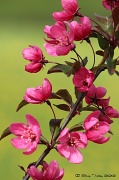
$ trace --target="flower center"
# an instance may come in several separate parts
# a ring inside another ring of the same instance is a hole
[[[68,141],[68,145],[71,146],[79,147],[81,143],[80,139],[79,139],[75,137],[70,137],[70,139]]]
[[[23,139],[27,139],[26,143],[28,143],[28,141],[32,141],[31,142],[35,141],[36,137],[36,136],[32,131],[30,127],[28,127],[27,129],[26,127],[26,131],[25,129],[21,137]]]
[[[84,86],[88,86],[88,82],[85,80],[84,79],[83,84]]]

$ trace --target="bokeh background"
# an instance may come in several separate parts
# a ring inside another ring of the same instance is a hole
[[[27,62],[22,58],[22,50],[29,45],[36,45],[42,48],[43,51],[46,58],[55,61],[64,61],[75,55],[72,53],[65,57],[60,57],[54,58],[47,55],[42,45],[44,42],[45,35],[43,31],[45,25],[51,25],[55,22],[52,19],[52,12],[61,10],[60,0],[27,0],[23,1],[9,0],[1,0],[0,3],[0,85],[1,83],[0,92],[0,133],[13,122],[26,122],[25,116],[27,113],[31,114],[39,120],[42,129],[43,135],[49,138],[48,122],[52,117],[52,113],[46,104],[40,105],[28,105],[26,106],[18,112],[15,111],[19,103],[23,98],[26,88],[31,87],[35,87],[42,84],[44,77],[47,77],[52,83],[54,92],[61,88],[67,88],[72,95],[74,91],[71,81],[71,78],[68,78],[60,73],[56,75],[47,75],[48,66],[41,72],[37,74],[30,74],[24,71],[24,67]],[[94,174],[99,175],[110,174],[114,174],[117,176],[109,179],[119,180],[119,121],[117,118],[111,128],[114,134],[108,143],[101,145],[95,144],[90,142],[85,150],[81,150],[84,157],[83,163],[76,165],[70,163],[53,150],[45,159],[48,163],[54,159],[55,159],[59,162],[60,168],[65,168],[65,173],[64,180],[71,179],[71,180],[80,179],[88,179],[84,177],[75,177],[75,174],[84,174],[89,175]],[[44,149],[45,147],[39,146],[36,152],[29,156],[22,155],[22,151],[16,149],[11,145],[10,140],[13,136],[11,135],[0,142],[0,179],[8,180],[21,180],[24,174],[18,166],[19,165],[26,167],[31,162],[36,161]],[[95,83],[98,86],[104,86],[107,90],[107,97],[111,95],[111,104],[119,111],[119,78],[115,75],[109,76],[107,72],[103,72]],[[109,15],[109,12],[102,7],[101,0],[78,0],[82,13],[94,19],[93,13],[104,15]],[[89,66],[91,66],[93,57],[91,49],[86,43],[82,43],[82,45],[78,44],[79,52],[83,58],[89,55]],[[69,128],[75,123],[82,121],[88,113],[83,113],[75,119],[69,124]],[[58,118],[63,118],[67,117],[67,113],[54,108]],[[97,42],[93,40],[92,43],[96,51],[98,48]],[[118,56],[119,51],[117,50],[115,56]],[[95,175],[89,179],[96,179]],[[75,102],[75,97],[73,94],[73,99]],[[96,58],[100,60],[100,57]],[[57,102],[53,101],[51,102],[55,103]],[[99,176],[98,179],[102,179]]]

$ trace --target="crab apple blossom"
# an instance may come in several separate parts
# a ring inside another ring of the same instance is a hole
[[[84,67],[80,67],[76,72],[73,77],[73,83],[76,87],[78,91],[83,92],[84,92],[88,91],[90,86],[92,85],[94,78],[94,73],[90,70],[88,70]]]
[[[69,128],[65,128],[60,134],[59,139],[58,137],[59,144],[57,145],[57,149],[61,156],[62,156],[68,159],[69,162],[74,163],[81,163],[83,161],[83,157],[81,153],[79,152],[78,148],[86,148],[87,144],[88,143],[87,138],[85,134],[81,132],[72,132],[70,133],[68,129]]]
[[[99,121],[100,111],[97,111],[99,110],[93,112],[87,116],[84,122],[84,127],[86,131],[86,135],[88,139],[89,140],[94,142],[100,144],[107,142],[110,138],[111,137],[105,137],[104,135],[110,130],[110,126],[107,122],[103,121],[101,121],[103,122]]]
[[[39,170],[34,166],[30,166],[27,171],[29,175],[30,175],[33,180],[61,180],[63,178],[64,174],[64,169],[61,169],[60,171],[58,164],[54,159],[53,161],[52,161],[48,164],[45,162],[43,162],[43,167],[41,171]]]
[[[59,12],[54,12],[53,15],[54,20],[59,21],[65,21],[72,20],[77,14],[77,12],[79,8],[78,9],[78,4],[77,0],[67,0],[69,1],[65,0],[61,0],[62,8],[63,6],[63,11]]]
[[[85,39],[90,35],[92,26],[89,18],[85,16],[83,17],[82,17],[79,19],[80,23],[79,23],[76,21],[72,21],[71,24],[73,26],[74,30],[74,40],[77,41],[84,40]]]
[[[42,68],[44,63],[45,63],[42,51],[39,47],[35,46],[31,45],[33,46],[30,45],[29,47],[24,49],[22,52],[22,54],[24,58],[25,59],[30,61],[30,64],[26,65],[25,68],[26,71],[31,73],[35,73],[39,72]]]
[[[42,133],[41,132],[40,126],[38,122],[32,115],[28,114],[27,113],[26,118],[28,124],[27,125],[23,123],[12,123],[9,128],[12,133],[18,137],[13,138],[11,141],[12,145],[18,149],[25,149],[27,150],[22,153],[28,155],[32,153],[36,150],[38,142],[40,141],[40,137]]]
[[[46,101],[50,98],[52,90],[52,86],[50,82],[46,77],[42,83],[42,86],[38,86],[35,88],[29,88],[26,90],[26,94],[24,96],[24,100],[28,102],[28,103],[35,104],[40,104]]]
[[[59,21],[54,24],[56,25],[50,26],[45,26],[44,31],[47,35],[48,38],[50,38],[50,40],[46,40],[45,38],[46,44],[44,44],[44,46],[48,54],[52,56],[60,56],[64,55],[63,56],[68,54],[71,50],[75,48],[75,44],[73,43],[74,39],[74,30],[72,26],[69,22],[66,22],[66,24],[62,23],[64,22]],[[67,27],[68,25],[69,30],[69,32],[67,28]],[[67,23],[67,26],[66,25]]]
[[[103,98],[106,94],[107,90],[106,89],[102,87],[98,87],[96,88],[94,84],[92,84],[89,89],[85,97],[85,100],[87,104],[94,104],[92,103],[99,105],[97,106],[104,105],[108,105],[109,101],[109,97],[108,99],[103,99]]]
[[[108,10],[110,10],[116,7],[117,6],[119,6],[119,0],[102,0],[102,3],[104,7]]]
[[[119,118],[119,112],[111,106],[103,106],[102,108],[102,112],[99,117],[100,122],[101,121],[105,121],[109,123],[109,124],[113,123],[113,120],[109,119],[112,118]]]

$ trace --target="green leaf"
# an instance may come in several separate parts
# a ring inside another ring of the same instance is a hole
[[[71,71],[72,67],[67,65],[62,65],[64,64],[60,65],[60,67],[63,73],[67,75],[69,77],[71,75]]]
[[[22,100],[18,106],[16,110],[17,113],[22,107],[23,107],[28,104],[30,103],[26,102],[28,101]]]
[[[0,138],[0,140],[1,140],[7,136],[11,134],[12,134],[8,126],[3,132]]]
[[[47,73],[49,74],[58,72],[62,72],[62,69],[61,71],[60,65],[57,65],[53,66],[49,69]]]
[[[88,58],[86,56],[81,62],[81,66],[84,66],[85,67],[88,61]]]
[[[59,109],[62,110],[66,111],[70,111],[70,107],[66,104],[61,104],[57,105],[53,104],[55,106]]]
[[[111,46],[110,45],[108,49],[110,57],[111,58],[113,58],[114,54],[114,48]]]
[[[71,69],[73,68],[69,66],[64,64],[58,64],[60,65],[56,65],[50,68],[47,73],[49,74],[58,72],[62,72],[68,76],[72,75],[71,74]]]
[[[72,98],[68,91],[69,90],[63,89],[61,89],[57,91],[56,94],[57,95],[59,96],[65,101],[69,104],[72,104]]]
[[[67,65],[72,67],[74,63],[67,61],[64,62],[67,64]]]
[[[113,75],[115,72],[117,59],[111,59],[110,56],[107,60],[107,65],[108,73],[111,75]]]
[[[51,119],[49,122],[49,124],[51,135],[55,135],[54,136],[59,132],[61,121],[64,119]]]
[[[84,130],[83,123],[84,122],[79,122],[81,123],[76,124],[69,129],[69,132],[81,131]]]
[[[100,48],[104,50],[108,48],[109,44],[109,43],[103,36],[98,33],[97,34],[98,41]]]
[[[74,88],[75,91],[75,95],[78,100],[79,98],[80,97],[82,93],[78,91],[76,85]]]

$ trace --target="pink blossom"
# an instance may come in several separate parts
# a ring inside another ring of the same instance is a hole
[[[28,115],[27,113],[26,118],[28,124],[27,125],[23,123],[12,123],[9,128],[12,133],[17,136],[18,137],[16,137],[11,140],[12,145],[18,149],[26,149],[26,151],[22,153],[28,155],[32,153],[36,150],[38,142],[40,141],[41,131],[40,126],[38,122],[34,117],[29,114]]]
[[[119,6],[119,0],[102,0],[102,3],[104,7],[108,10],[110,10],[116,7],[117,6]]]
[[[61,156],[62,156],[68,159],[69,162],[76,163],[81,163],[83,161],[83,157],[81,153],[79,152],[78,148],[84,148],[86,147],[88,142],[87,143],[87,138],[85,134],[81,132],[71,132],[71,134],[68,130],[68,128],[65,128],[60,134],[60,135],[58,140],[60,144],[57,145],[57,149]]]
[[[102,112],[104,112],[100,114],[99,119],[101,121],[105,121],[109,123],[109,124],[113,123],[113,120],[109,119],[112,118],[119,118],[119,112],[117,110],[110,106],[103,106],[102,108]]]
[[[94,73],[92,71],[88,70],[84,67],[80,67],[80,69],[74,74],[73,81],[74,85],[76,86],[78,91],[83,92],[84,92],[88,91],[90,86],[92,85],[94,78]]]
[[[26,65],[25,68],[26,71],[31,73],[35,73],[40,71],[43,66],[44,62],[44,59],[43,54],[40,48],[36,46],[29,46],[29,47],[24,49],[22,52],[22,54],[24,58],[25,59],[30,61],[30,64]]]
[[[42,86],[39,86],[35,88],[28,88],[26,91],[26,93],[24,97],[24,100],[28,102],[29,103],[34,104],[38,104],[42,103],[46,101],[50,98],[52,90],[52,86],[50,82],[47,78],[45,78],[42,84]]]
[[[53,18],[57,21],[67,21],[73,19],[77,14],[77,12],[79,8],[78,9],[78,4],[77,0],[67,0],[69,1],[65,0],[61,0],[62,8],[63,6],[63,11],[59,12],[54,12],[53,14]]]
[[[30,175],[33,180],[61,180],[63,178],[64,174],[64,169],[61,169],[60,171],[58,164],[54,159],[53,161],[51,161],[49,165],[45,162],[43,162],[43,167],[41,171],[38,170],[35,166],[31,166],[28,170],[28,174]]]
[[[89,18],[85,16],[83,17],[82,17],[79,19],[80,23],[79,23],[76,21],[72,21],[71,24],[73,26],[74,30],[74,40],[77,41],[83,40],[89,36],[90,35],[92,26]]]
[[[92,103],[99,105],[97,106],[108,105],[109,101],[109,97],[108,99],[104,99],[102,98],[106,95],[106,91],[107,92],[105,88],[101,87],[97,87],[97,89],[94,84],[92,84],[89,89],[85,97],[85,100],[87,104],[94,104]]]
[[[55,25],[51,26],[45,26],[44,31],[47,35],[48,38],[50,38],[50,40],[46,40],[45,38],[46,43],[47,42],[44,46],[48,54],[50,54],[52,56],[56,56],[67,55],[71,50],[75,48],[75,46],[73,42],[74,40],[74,30],[70,23],[66,22],[67,26],[68,24],[69,30],[68,32],[67,29],[66,25],[62,22],[56,22]]]
[[[110,138],[111,137],[105,137],[104,135],[110,130],[110,126],[107,122],[103,121],[101,122],[99,121],[100,111],[95,111],[93,112],[87,116],[87,117],[84,122],[84,127],[86,131],[86,135],[88,139],[89,140],[94,142],[100,144],[107,142]]]

